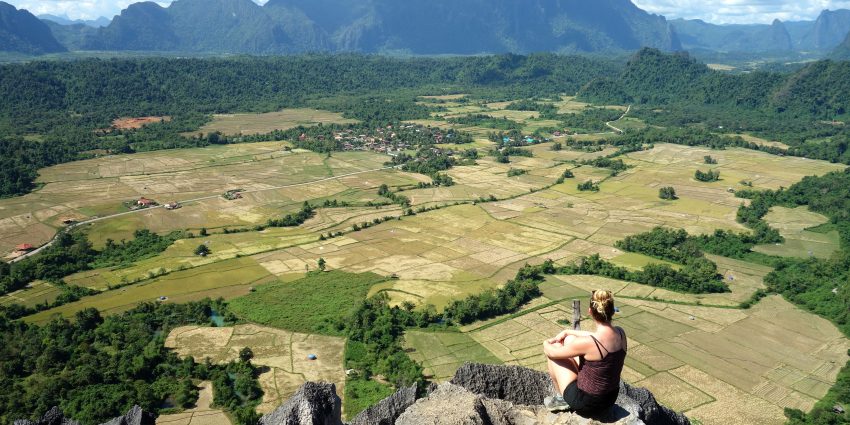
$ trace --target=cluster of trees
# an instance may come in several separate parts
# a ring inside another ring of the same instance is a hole
[[[403,195],[391,192],[386,184],[382,184],[379,188],[378,193],[379,196],[382,196],[387,198],[394,203],[400,205],[402,208],[406,208],[410,207],[410,199]]]
[[[539,265],[533,266],[527,264],[520,269],[515,278],[507,282],[505,286],[496,290],[490,290],[453,302],[446,307],[443,314],[443,319],[452,323],[467,324],[479,320],[484,320],[515,311],[524,304],[542,294],[538,286],[543,280],[545,274],[551,274],[555,272],[555,267],[550,259]]]
[[[315,208],[306,201],[302,205],[301,209],[297,212],[288,214],[279,219],[270,219],[267,224],[268,227],[295,227],[299,226],[315,215]]]
[[[61,279],[71,274],[93,268],[125,265],[160,253],[178,239],[189,236],[181,232],[173,232],[162,237],[143,228],[134,232],[135,239],[118,244],[110,239],[102,251],[95,250],[85,234],[81,232],[59,232],[54,243],[35,256],[13,263],[0,262],[0,294],[5,294],[19,289],[36,280],[45,280],[61,286]],[[79,291],[75,291],[70,297],[80,296]]]
[[[495,117],[483,114],[471,114],[447,119],[448,123],[472,126],[477,126],[502,130],[519,130],[522,128],[522,124],[504,117]]]
[[[553,103],[533,101],[535,100],[522,99],[524,100],[513,101],[504,108],[508,110],[527,111],[535,111],[540,113],[540,118],[547,119],[555,119],[558,115],[558,109]]]
[[[617,120],[622,115],[622,111],[614,109],[588,107],[579,113],[563,114],[556,116],[561,122],[562,128],[568,128],[575,132],[586,132],[607,131],[606,122]]]
[[[704,172],[700,170],[696,170],[694,176],[696,180],[703,182],[714,182],[719,181],[720,177],[720,170],[711,170]]]
[[[574,274],[597,275],[620,280],[630,281],[680,292],[691,293],[716,293],[729,292],[728,288],[717,273],[715,264],[707,260],[689,262],[677,270],[667,264],[654,263],[646,265],[642,270],[635,271],[620,267],[602,259],[598,254],[582,258],[577,265],[569,265],[561,267],[557,272],[561,274]]]
[[[566,169],[562,174],[556,181],[556,184],[560,184],[564,183],[565,179],[575,178],[573,171],[572,173],[572,170]]]
[[[624,163],[621,159],[614,158],[610,156],[606,156],[604,157],[600,157],[589,160],[586,160],[579,162],[583,165],[589,165],[598,168],[605,168],[611,170],[611,176],[616,176],[623,171],[627,170],[630,167]],[[622,150],[613,155],[618,156],[626,152]]]
[[[592,180],[588,180],[586,181],[577,185],[577,189],[580,191],[588,191],[597,192],[601,189],[600,188],[598,183]]]
[[[412,156],[405,153],[401,153],[393,157],[394,158],[387,165],[401,165],[404,171],[414,172],[431,176],[433,180],[439,171],[444,171],[449,169],[456,165],[457,161],[454,157],[441,150],[428,148],[421,148]]]
[[[90,265],[91,268],[98,268],[125,265],[153,256],[162,252],[179,239],[187,237],[185,233],[181,231],[175,231],[163,236],[161,236],[147,229],[138,229],[133,233],[134,238],[130,241],[122,240],[119,244],[111,239],[107,239],[105,246],[99,253],[94,261]]]
[[[528,171],[522,169],[510,168],[507,173],[508,178],[509,177],[513,177],[523,175],[528,173]]]
[[[216,404],[240,416],[239,411],[260,401],[261,393],[242,391],[243,387],[256,387],[256,373],[238,378],[245,365],[213,365],[208,361],[198,364],[193,358],[179,359],[176,353],[164,347],[164,337],[175,327],[185,325],[208,325],[212,311],[227,312],[222,302],[206,300],[181,305],[145,303],[125,313],[104,318],[94,309],[82,310],[75,315],[74,321],[55,319],[42,327],[0,317],[0,336],[4,342],[0,355],[0,382],[7,390],[0,393],[0,422],[9,423],[17,419],[35,419],[53,406],[59,406],[67,415],[85,423],[101,423],[123,414],[136,403],[146,411],[159,412],[167,399],[175,400],[181,406],[190,406],[198,399],[193,380],[215,379]],[[237,394],[249,396],[237,402],[228,402],[218,394],[227,390],[230,386]],[[253,382],[225,385],[218,381],[231,372],[237,373],[236,380]]]

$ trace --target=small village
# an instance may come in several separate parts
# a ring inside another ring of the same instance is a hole
[[[399,124],[376,128],[361,126],[353,126],[343,129],[325,129],[325,131],[315,128],[304,131],[298,137],[299,144],[309,145],[315,143],[323,144],[332,141],[337,149],[344,151],[369,151],[383,153],[395,156],[401,152],[446,143],[459,144],[470,143],[474,140],[471,135],[450,129],[446,130],[435,127],[425,126],[417,124]]]

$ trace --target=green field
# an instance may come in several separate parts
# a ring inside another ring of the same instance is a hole
[[[770,226],[778,230],[785,239],[785,243],[770,245],[755,246],[754,251],[770,255],[806,258],[811,257],[828,258],[839,249],[839,235],[837,230],[830,230],[825,233],[815,232],[807,229],[822,225],[828,222],[827,218],[819,214],[809,211],[806,206],[794,208],[774,207],[764,218]]]
[[[444,381],[450,379],[458,368],[465,362],[476,362],[488,364],[501,364],[501,360],[465,333],[457,332],[441,332],[415,331],[411,330],[405,333],[405,345],[411,358],[421,363],[425,370],[426,377],[440,381]]]
[[[340,320],[348,316],[357,305],[363,300],[371,287],[387,279],[372,273],[355,274],[339,271],[317,272],[309,273],[305,278],[289,282],[277,282],[258,286],[253,293],[229,301],[229,307],[234,314],[249,321],[292,331],[308,333],[339,334],[334,325]]]

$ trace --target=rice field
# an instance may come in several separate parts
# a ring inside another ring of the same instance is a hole
[[[660,260],[620,251],[613,244],[624,237],[664,225],[701,235],[719,229],[746,231],[734,218],[742,201],[729,191],[748,188],[739,182],[751,180],[755,189],[785,188],[805,177],[843,168],[838,165],[741,149],[719,150],[663,144],[622,158],[631,168],[613,178],[608,170],[573,163],[614,152],[550,151],[551,143],[530,147],[534,157],[513,157],[508,165],[484,156],[476,164],[447,170],[455,185],[404,190],[414,207],[440,207],[406,217],[398,206],[368,207],[381,183],[397,189],[429,181],[426,176],[381,169],[387,157],[370,153],[335,153],[330,157],[302,151],[283,152],[284,143],[273,142],[107,157],[41,169],[42,189],[26,196],[0,200],[0,250],[8,251],[18,243],[38,244],[50,239],[66,217],[81,220],[123,211],[123,202],[143,196],[162,202],[208,197],[173,211],[154,209],[100,221],[84,228],[96,245],[128,237],[139,227],[158,231],[209,229],[209,237],[180,240],[157,256],[126,267],[86,271],[66,277],[66,282],[104,292],[27,318],[30,322],[43,323],[56,315],[67,317],[90,306],[112,315],[146,301],[179,302],[207,297],[232,298],[247,294],[254,285],[296,280],[323,258],[329,269],[355,273],[371,272],[384,277],[368,289],[368,296],[384,291],[394,303],[434,304],[438,309],[457,299],[502,285],[523,265],[551,259],[562,265],[593,253],[633,270]],[[730,287],[730,293],[693,295],[592,276],[551,276],[540,286],[545,296],[532,302],[523,314],[465,326],[461,332],[408,331],[404,344],[435,380],[448,379],[463,361],[516,364],[537,368],[545,366],[539,343],[564,328],[574,298],[584,300],[591,289],[606,288],[614,290],[621,310],[617,319],[630,335],[630,354],[623,377],[632,383],[649,387],[661,401],[706,424],[783,422],[783,407],[808,409],[832,384],[850,345],[832,325],[800,310],[778,297],[768,297],[746,311],[736,307],[763,286],[766,267],[709,255]],[[260,377],[267,396],[261,408],[267,412],[307,379],[327,378],[342,383],[341,340],[248,325],[234,328],[188,328],[168,338],[181,355],[210,356],[222,362],[249,344],[271,370]],[[765,218],[786,237],[786,244],[758,248],[768,254],[829,256],[838,244],[835,233],[809,230],[826,220],[804,209],[775,208]],[[248,227],[296,210],[305,200],[319,205],[325,198],[349,202],[353,206],[321,209],[300,227],[223,234],[225,228]],[[436,98],[452,113],[508,114],[527,125],[543,125],[533,114],[503,110],[507,103],[476,105],[456,102],[457,97]],[[31,306],[54,300],[59,290],[45,282],[34,282],[31,287],[0,298],[0,304],[19,303]],[[694,170],[705,170],[704,155],[716,157],[722,180],[711,184],[694,181]],[[680,199],[672,203],[657,199],[660,186],[674,186]],[[354,232],[352,225],[388,216],[400,218]],[[569,97],[558,101],[559,109],[579,111],[585,106]],[[590,179],[600,183],[600,192],[580,192],[576,184]],[[229,189],[244,189],[244,198],[228,202],[218,195]],[[479,152],[490,147],[484,128],[475,128]],[[306,353],[328,348],[318,357],[329,362],[310,363],[302,359]],[[203,259],[191,253],[202,242],[213,252]],[[554,182],[568,168],[576,175],[560,184]],[[523,169],[529,173],[507,178],[509,168]],[[343,235],[320,241],[319,235],[340,231]],[[480,203],[491,195],[499,200]]]
[[[336,384],[338,394],[344,394],[345,376],[342,357],[345,343],[343,338],[299,333],[251,324],[246,324],[233,327],[210,327],[186,326],[173,329],[166,339],[165,346],[172,349],[182,357],[193,356],[198,362],[207,357],[214,363],[225,363],[238,359],[239,351],[245,347],[250,347],[254,353],[253,364],[267,369],[257,378],[264,393],[262,402],[257,408],[258,413],[269,413],[293,395],[298,388],[307,381],[320,382],[330,382]],[[316,354],[316,360],[307,359],[310,354]]]

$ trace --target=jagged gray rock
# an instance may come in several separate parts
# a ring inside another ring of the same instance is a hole
[[[101,425],[155,425],[155,417],[151,413],[143,411],[143,410],[140,406],[136,405],[128,411],[128,413],[123,416],[115,418]]]
[[[263,416],[260,420],[260,425],[342,425],[341,416],[341,399],[337,396],[335,385],[331,383],[323,383],[307,382],[300,387],[292,398],[272,412]]]
[[[68,419],[66,419],[62,411],[58,406],[55,406],[49,410],[38,420],[34,422],[29,420],[21,419],[13,421],[13,425],[79,425],[79,422]]]
[[[690,425],[690,421],[686,416],[658,403],[653,394],[645,388],[635,387],[622,383],[620,393],[617,403],[635,402],[640,408],[641,414],[641,419],[648,424],[655,425]]]
[[[589,419],[573,413],[550,414],[542,405],[543,398],[554,393],[549,377],[545,373],[515,366],[499,366],[467,363],[460,368],[450,382],[430,387],[426,397],[416,401],[416,387],[403,388],[374,406],[360,413],[349,425],[486,425],[592,425],[603,424],[626,425],[691,425],[686,417],[659,404],[649,390],[622,384],[616,406]],[[260,425],[341,425],[341,403],[334,384],[308,382],[301,386],[294,396],[274,411],[260,418]],[[154,417],[135,405],[127,414],[100,425],[154,425]],[[38,421],[18,420],[13,425],[80,425],[77,421],[68,420],[58,408],[54,407]]]
[[[415,384],[407,388],[401,388],[392,395],[381,401],[377,404],[364,410],[353,419],[349,425],[393,425],[398,417],[409,407],[416,402],[417,388]]]
[[[542,372],[517,366],[502,366],[472,363],[466,363],[458,369],[450,382],[466,389],[476,394],[481,394],[489,398],[503,400],[516,404],[531,405],[542,405],[545,397],[556,393],[548,375]]]
[[[453,425],[511,425],[514,423],[510,420],[511,410],[511,403],[499,400],[489,399],[481,395],[475,394],[464,388],[450,383],[446,383],[441,385],[427,397],[419,400],[405,411],[396,421],[396,425],[426,425],[430,424]]]
[[[124,415],[115,418],[100,425],[155,425],[155,418],[153,414],[145,412],[140,406],[136,405]],[[39,421],[17,420],[12,423],[15,425],[80,425],[79,422],[66,418],[59,407],[53,406]]]

